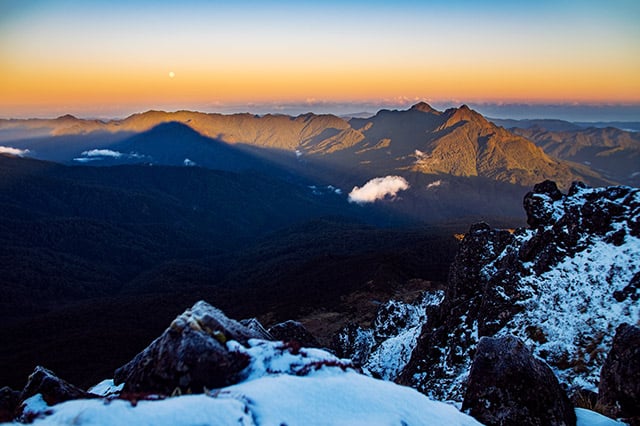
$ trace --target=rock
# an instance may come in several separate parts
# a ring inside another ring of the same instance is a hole
[[[486,425],[520,426],[533,425],[576,425],[576,418],[573,406],[548,365],[532,356],[531,352],[522,341],[512,336],[495,338],[484,337],[480,340],[470,372],[462,409]]]
[[[241,379],[240,373],[249,363],[249,357],[241,351],[229,350],[226,343],[233,340],[246,347],[251,338],[261,339],[263,335],[225,316],[222,312],[202,300],[175,319],[160,337],[155,340],[131,361],[114,372],[114,384],[124,383],[123,392],[171,394],[177,391],[184,393],[200,393],[207,389],[217,388],[235,383]]]
[[[332,347],[335,349],[336,355],[342,358],[350,358],[356,365],[361,366],[366,363],[376,342],[372,330],[363,328],[350,321],[345,327],[343,327],[335,337]]]
[[[16,414],[16,410],[18,406],[20,399],[20,392],[12,389],[8,387],[4,387],[0,389],[0,422],[9,422],[13,420]]]
[[[21,394],[21,402],[37,394],[41,394],[45,402],[49,405],[54,405],[65,401],[77,399],[95,397],[95,396],[59,378],[52,372],[38,365],[29,377],[26,385]]]
[[[483,223],[472,226],[460,244],[458,252],[451,266],[444,300],[437,309],[429,313],[409,362],[398,378],[399,383],[413,387],[433,398],[461,400],[466,377],[479,337],[512,334],[522,339],[533,348],[534,354],[547,362],[561,382],[569,386],[597,387],[600,371],[613,338],[615,327],[623,322],[636,323],[639,314],[640,286],[640,232],[634,231],[640,223],[640,189],[621,186],[590,188],[580,182],[572,184],[568,195],[562,195],[552,182],[547,181],[535,187],[524,199],[530,227],[511,231],[494,229]]]
[[[268,332],[274,340],[278,340],[286,342],[296,342],[303,347],[318,348],[321,346],[316,339],[300,322],[290,320],[275,325],[269,328]]]
[[[263,325],[255,318],[248,319],[240,320],[240,324],[259,334],[261,339],[268,340],[273,340],[273,338]]]
[[[625,418],[635,425],[640,425],[640,328],[626,324],[621,324],[616,331],[612,347],[606,359],[601,371],[598,402],[608,416],[615,418]]]
[[[528,218],[527,223],[533,228],[537,228],[551,221],[554,210],[550,208],[549,204],[562,199],[562,194],[559,190],[555,182],[547,180],[534,186],[533,190],[525,195],[523,203]]]

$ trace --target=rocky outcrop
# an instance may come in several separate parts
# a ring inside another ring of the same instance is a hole
[[[52,372],[38,365],[30,376],[26,385],[21,394],[20,399],[23,401],[37,394],[41,394],[44,401],[49,405],[57,404],[65,401],[93,397],[95,396],[59,378]]]
[[[20,399],[20,392],[12,389],[8,387],[0,388],[0,422],[10,422],[14,418]]]
[[[279,340],[285,342],[295,342],[304,347],[317,348],[321,346],[317,340],[300,322],[290,320],[275,325],[269,328],[268,332],[272,336],[273,340]]]
[[[640,190],[627,187],[591,188],[575,182],[564,196],[553,182],[547,181],[537,185],[523,199],[530,227],[512,231],[491,229],[487,224],[475,224],[465,236],[450,270],[448,285],[443,302],[423,326],[411,359],[399,378],[401,383],[415,387],[435,399],[461,399],[467,374],[480,337],[513,334],[532,347],[534,354],[547,362],[561,381],[572,389],[597,387],[601,367],[617,326],[623,322],[636,323],[640,320],[640,305],[634,301],[639,295],[637,275],[640,271]]]
[[[417,338],[422,325],[425,321],[429,311],[434,309],[443,299],[443,291],[426,291],[416,300],[410,303],[397,300],[391,300],[379,307],[371,328],[365,328],[353,323],[348,324],[337,334],[334,345],[339,356],[349,358],[363,367],[374,376],[389,380],[395,380],[408,361],[415,347]]]
[[[615,418],[624,418],[634,425],[640,425],[640,328],[626,324],[622,324],[617,329],[612,348],[607,357],[601,372],[598,403],[609,416]]]
[[[495,425],[505,426],[576,425],[576,417],[572,404],[548,365],[532,356],[531,352],[520,339],[510,336],[496,338],[484,337],[480,339],[470,372],[462,409],[482,423],[490,426]]]
[[[239,373],[249,365],[250,358],[241,351],[229,349],[226,343],[232,340],[246,346],[250,338],[260,339],[263,335],[225,316],[222,312],[201,300],[173,321],[164,333],[126,365],[116,370],[114,377],[115,384],[124,383],[124,392],[158,393],[168,395],[177,390],[181,392],[202,392],[205,388],[210,389],[231,384],[239,380]]]

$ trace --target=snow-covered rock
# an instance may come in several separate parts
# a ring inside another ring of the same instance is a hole
[[[126,381],[123,390],[116,387],[112,381],[104,381],[90,389],[94,394],[109,395],[102,398],[78,399],[57,404],[48,404],[39,393],[24,402],[24,411],[35,425],[172,425],[289,425],[446,425],[475,426],[479,423],[453,406],[431,400],[413,389],[369,377],[359,373],[350,360],[339,358],[321,349],[300,347],[296,342],[268,341],[247,336],[245,329],[234,329],[239,325],[201,301],[177,319],[181,332],[172,337],[198,332],[216,336],[215,330],[204,330],[213,323],[202,318],[215,313],[218,324],[224,324],[225,336],[235,333],[240,339],[223,341],[215,339],[225,351],[235,354],[246,361],[244,367],[233,375],[237,380],[232,384],[206,389],[198,395],[154,394],[128,391]],[[162,340],[162,336],[149,347],[156,347],[142,358],[157,363],[159,354],[169,357],[173,361],[159,364],[178,371],[164,371],[165,377],[174,377],[192,369],[186,369],[183,363],[191,360],[166,352],[170,350],[183,351],[184,347],[176,343],[162,345],[162,351],[156,348]],[[200,345],[201,359],[209,360],[206,351],[221,351],[219,346]],[[165,333],[177,332],[171,326]]]
[[[574,183],[566,196],[559,192],[555,184],[547,181],[534,187],[524,200],[530,227],[514,231],[495,230],[484,224],[474,225],[465,236],[451,269],[446,295],[436,315],[430,315],[422,330],[411,359],[401,375],[400,382],[414,387],[434,398],[460,400],[472,357],[480,337],[513,334],[533,348],[534,354],[547,362],[562,382],[572,388],[597,389],[600,371],[618,325],[623,323],[638,324],[640,318],[640,190],[628,187],[589,188],[580,183]]]
[[[116,385],[123,383],[125,392],[139,392],[169,394],[175,391],[201,393],[205,388],[209,389],[235,383],[241,379],[240,373],[249,363],[249,357],[237,350],[229,350],[225,343],[231,340],[245,346],[251,338],[262,338],[263,334],[227,317],[219,310],[201,300],[175,319],[162,335],[155,340],[127,364],[116,370],[114,380]]]
[[[351,323],[337,335],[338,354],[352,359],[375,377],[393,381],[408,362],[423,324],[426,320],[428,309],[437,306],[442,300],[444,293],[438,290],[424,292],[421,298],[414,303],[408,303],[396,300],[391,300],[380,306],[371,328],[363,328]]]

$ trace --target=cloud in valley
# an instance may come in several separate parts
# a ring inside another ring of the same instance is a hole
[[[442,185],[443,183],[443,181],[441,180],[437,180],[433,182],[429,184],[428,184],[426,188],[429,189],[436,188]]]
[[[397,196],[398,192],[409,189],[410,185],[402,176],[390,176],[374,178],[369,181],[362,187],[355,186],[349,194],[348,198],[350,202],[354,202],[359,204],[370,203],[387,198],[388,197],[393,198]]]
[[[108,157],[119,158],[123,156],[123,154],[119,152],[107,149],[93,149],[91,150],[82,152],[81,155],[87,157]]]
[[[31,152],[27,149],[21,149],[12,147],[4,146],[0,146],[0,154],[7,154],[21,157],[25,155],[30,153]]]
[[[102,160],[110,158],[115,159],[142,159],[146,156],[133,152],[127,154],[120,152],[108,149],[93,149],[91,150],[83,151],[80,155],[82,156],[72,159],[77,162],[84,163]]]

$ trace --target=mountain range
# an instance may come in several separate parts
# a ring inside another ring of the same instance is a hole
[[[112,121],[82,120],[69,115],[50,120],[0,120],[0,142],[8,152],[17,152],[34,158],[76,165],[150,164],[180,166],[198,166],[218,170],[235,171],[252,170],[311,185],[333,186],[346,195],[354,188],[360,188],[373,179],[400,175],[406,182],[406,188],[371,199],[391,211],[422,222],[439,223],[461,220],[467,222],[491,218],[494,222],[513,226],[522,224],[523,218],[516,206],[529,186],[546,179],[552,179],[565,189],[576,179],[594,185],[616,183],[633,184],[637,178],[637,133],[607,129],[573,130],[554,136],[552,131],[534,132],[529,129],[505,129],[465,106],[438,111],[425,103],[419,103],[407,110],[383,110],[368,118],[342,118],[331,115],[304,114],[299,116],[238,114],[228,115],[181,111],[171,113],[151,111]],[[557,141],[577,140],[569,149]],[[617,167],[619,161],[623,162],[623,168]]]

